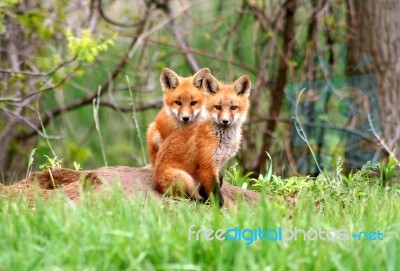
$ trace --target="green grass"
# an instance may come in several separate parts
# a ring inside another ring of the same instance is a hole
[[[298,200],[295,205],[289,204],[278,194],[274,200],[263,199],[255,209],[242,202],[236,210],[218,210],[212,207],[191,202],[166,199],[162,201],[148,197],[127,198],[118,187],[110,188],[109,193],[85,193],[81,204],[76,205],[58,194],[46,202],[38,197],[32,205],[24,198],[0,197],[0,270],[394,270],[400,270],[400,260],[398,256],[400,248],[400,203],[396,189],[383,189],[378,185],[370,185],[366,194],[349,193],[338,195],[329,191],[325,193],[304,185],[297,196]],[[257,240],[247,247],[245,240],[229,241],[188,240],[189,225],[195,225],[194,229],[228,229],[234,227],[254,229],[258,227],[265,229],[282,227],[286,229],[348,229],[350,233],[362,231],[383,231],[383,241],[362,240],[334,241],[313,241],[295,240],[286,242]]]

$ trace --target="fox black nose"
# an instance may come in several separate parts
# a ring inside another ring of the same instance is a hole
[[[223,124],[228,124],[229,122],[229,120],[224,120],[226,119],[222,120]]]
[[[182,118],[184,122],[185,122],[189,121],[189,117],[186,116]]]

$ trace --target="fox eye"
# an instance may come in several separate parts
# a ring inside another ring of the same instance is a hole
[[[181,101],[178,100],[174,102],[176,103],[174,104],[178,105],[182,105]]]
[[[217,106],[214,106],[216,110],[221,110],[221,106],[219,105],[215,105]]]
[[[239,107],[236,106],[231,106],[231,110],[235,110]]]
[[[191,104],[193,106],[197,104],[199,102],[195,101],[192,101]]]

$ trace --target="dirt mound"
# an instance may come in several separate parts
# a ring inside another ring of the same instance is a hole
[[[151,168],[134,168],[122,166],[104,167],[93,170],[81,171],[77,171],[69,169],[57,169],[50,171],[35,172],[28,178],[10,186],[0,186],[0,194],[4,194],[3,191],[10,194],[18,194],[22,193],[32,197],[34,193],[37,189],[45,197],[54,190],[61,190],[71,199],[75,202],[79,202],[80,196],[80,187],[87,188],[91,187],[100,191],[104,190],[104,183],[111,184],[115,182],[119,182],[124,191],[129,195],[134,195],[138,193],[145,195],[149,193],[160,198],[161,195],[153,189],[152,182],[152,178],[153,172]],[[236,206],[237,198],[239,196],[249,203],[254,203],[259,199],[259,194],[254,192],[243,189],[224,182],[222,188],[222,192],[225,202],[229,206]]]

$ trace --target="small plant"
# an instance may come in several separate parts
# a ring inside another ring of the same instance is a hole
[[[251,179],[250,177],[252,173],[253,172],[250,172],[244,175],[243,174],[242,170],[237,168],[237,163],[236,163],[230,167],[229,168],[228,170],[225,170],[224,177],[224,181],[226,181],[233,184],[238,186],[242,186],[242,188],[247,189],[247,186]]]
[[[387,185],[391,180],[393,176],[396,171],[396,167],[398,166],[392,155],[391,157],[390,155],[389,160],[385,166],[384,162],[379,165],[380,169],[380,180],[382,184],[383,185]]]
[[[60,159],[56,156],[53,157],[55,158],[50,158],[49,156],[45,155],[46,159],[47,157],[48,162],[40,166],[40,169],[43,170],[48,171],[52,182],[52,183],[54,189],[56,187],[54,179],[52,174],[52,170],[62,168],[62,164],[64,159]]]
[[[81,168],[80,164],[75,161],[74,160],[73,164],[75,171],[79,171]]]
[[[267,172],[265,176],[261,174],[260,174],[256,180],[255,178],[251,179],[251,180],[253,184],[252,186],[257,187],[261,187],[261,188],[267,183],[265,182],[270,182],[272,179],[273,172],[272,163],[272,159],[269,153],[267,151],[266,153],[269,159],[269,161],[270,162],[266,161],[266,171]]]
[[[32,150],[30,154],[28,162],[28,166],[26,176],[26,180],[29,177],[32,171],[32,167],[34,159],[35,151],[36,153],[37,148],[36,148]]]
[[[48,157],[50,156],[44,155],[48,161],[48,163],[46,163],[40,166],[41,169],[48,169],[46,168],[54,169],[58,169],[62,168],[62,164],[64,160],[64,158],[60,159],[56,156],[53,158]]]

